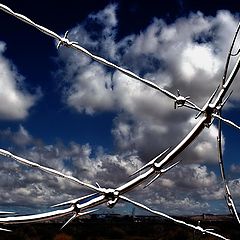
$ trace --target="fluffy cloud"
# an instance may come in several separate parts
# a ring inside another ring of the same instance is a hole
[[[102,148],[95,150],[88,144],[81,145],[74,142],[67,144],[59,142],[49,145],[35,139],[31,135],[23,126],[20,126],[18,131],[14,132],[9,129],[3,132],[6,137],[10,135],[9,140],[16,144],[16,148],[12,146],[11,151],[21,156],[45,166],[50,167],[70,176],[76,177],[82,181],[93,184],[97,181],[102,187],[116,187],[129,181],[129,175],[139,168],[142,165],[141,160],[135,151],[116,154],[111,154],[104,152]],[[216,203],[224,203],[224,195],[223,186],[220,185],[217,175],[205,165],[201,164],[189,164],[187,165],[179,165],[167,173],[147,188],[143,190],[141,186],[136,189],[132,192],[128,193],[132,199],[146,204],[154,208],[169,214],[198,214],[204,212],[212,212],[216,207]],[[0,199],[2,203],[7,204],[38,208],[40,212],[43,207],[48,206],[81,196],[85,194],[89,194],[89,190],[81,186],[68,181],[65,179],[55,177],[34,168],[24,166],[10,159],[1,157],[0,166],[0,173],[2,177],[0,184],[1,192]],[[232,190],[235,200],[240,198],[239,194],[239,180],[234,180],[229,182],[230,189]],[[15,137],[20,135],[25,136],[29,136],[26,144],[19,144]],[[124,208],[124,205],[120,205],[118,210]]]
[[[0,105],[0,119],[23,119],[27,117],[30,109],[34,104],[39,97],[39,94],[35,95],[28,93],[24,86],[23,77],[18,73],[16,68],[13,63],[4,57],[4,53],[6,49],[6,43],[0,42],[0,87],[2,90],[0,93],[0,101],[5,103]]]
[[[16,132],[12,132],[10,128],[0,131],[0,138],[4,140],[4,141],[9,140],[15,144],[15,145],[20,146],[24,146],[29,144],[32,143],[32,137],[26,129],[21,125],[20,124],[18,131]]]
[[[162,19],[155,18],[147,28],[138,34],[133,34],[117,40],[118,22],[116,12],[116,5],[108,5],[104,10],[91,15],[81,24],[70,30],[70,38],[79,42],[79,44],[92,52],[120,65],[174,93],[179,89],[184,96],[190,95],[192,101],[201,107],[216,88],[221,80],[227,55],[237,24],[237,18],[228,11],[218,11],[216,16],[205,16],[199,12],[191,14],[187,17],[180,18],[170,24],[165,23]],[[92,175],[99,179],[111,179],[110,166],[120,170],[122,176],[130,172],[125,169],[122,173],[122,166],[127,164],[120,160],[124,155],[133,152],[140,162],[145,163],[170,146],[175,146],[195,125],[197,121],[193,112],[183,108],[174,110],[172,101],[155,90],[149,88],[117,71],[108,68],[92,60],[83,54],[62,48],[58,55],[63,67],[59,70],[69,87],[64,89],[64,100],[67,105],[80,113],[93,114],[97,112],[109,111],[117,114],[113,122],[112,134],[119,155],[103,155],[100,162],[98,156],[91,164],[88,157],[84,160],[87,167],[89,162],[92,167]],[[217,129],[213,124],[209,129],[205,129],[195,141],[177,159],[182,160],[180,165],[143,192],[134,193],[135,199],[146,199],[145,203],[150,203],[156,206],[160,203],[170,212],[174,214],[180,209],[188,213],[201,211],[208,212],[210,208],[219,211],[218,206],[213,203],[224,201],[224,192],[217,174],[208,168],[217,162]],[[231,97],[235,100],[239,100],[239,96],[236,91]],[[75,168],[81,170],[82,164],[79,160]],[[116,177],[116,183],[122,182],[121,178]],[[106,181],[112,186],[115,182]],[[239,83],[235,83],[235,87],[239,88]],[[236,171],[234,165],[231,170]],[[231,61],[230,68],[234,65]]]
[[[50,167],[70,176],[78,178],[82,181],[95,184],[96,180],[101,186],[106,187],[116,186],[126,181],[129,175],[140,167],[141,163],[138,156],[133,152],[113,155],[106,153],[100,148],[95,154],[89,144],[82,145],[72,142],[66,145],[60,142],[53,145],[47,145],[42,142],[35,139],[20,125],[20,130],[16,132],[12,132],[9,128],[4,133],[6,138],[16,144],[15,148],[13,143],[10,151],[32,161],[40,163],[41,165]],[[13,203],[31,207],[38,205],[49,205],[63,201],[83,195],[90,192],[86,188],[68,181],[65,179],[55,177],[34,168],[27,167],[17,163],[14,160],[1,157],[1,168],[0,173],[3,179],[0,184],[2,191],[0,198],[2,203],[8,204]],[[29,136],[28,145],[20,143],[14,138],[17,137],[22,130],[25,135]]]
[[[234,173],[240,173],[240,165],[238,164],[232,164],[230,167],[231,172]]]
[[[153,19],[152,23],[141,33],[126,36],[118,41],[116,39],[118,23],[116,15],[116,5],[108,5],[105,9],[95,14],[91,14],[83,23],[70,30],[70,38],[74,40],[94,53],[104,57],[121,65],[175,93],[179,88],[184,96],[191,95],[192,100],[201,106],[219,83],[222,75],[226,57],[231,41],[229,36],[233,36],[238,20],[228,11],[219,11],[215,17],[205,16],[201,13],[190,14],[187,18],[181,18],[169,25],[160,19]],[[174,146],[186,134],[193,128],[193,113],[185,109],[173,110],[173,103],[167,97],[120,73],[93,61],[84,55],[67,49],[61,49],[59,58],[63,64],[62,76],[68,81],[70,87],[64,90],[65,102],[71,107],[82,113],[92,114],[96,112],[107,111],[116,112],[112,133],[117,147],[122,151],[137,150],[144,163],[169,146]],[[187,162],[203,162],[216,163],[216,131],[213,126],[209,132],[205,131],[183,157]],[[238,100],[238,95],[234,94],[233,98]]]
[[[161,196],[157,197],[155,201],[152,204],[152,201],[147,201],[147,203],[148,205],[153,204],[157,206],[161,206],[161,209],[164,209],[165,213],[166,211],[166,210],[172,214],[178,214],[176,215],[182,214],[181,210],[179,209],[184,209],[185,214],[190,214],[188,215],[195,214],[199,214],[199,212],[207,212],[209,208],[209,204],[206,202],[198,201],[188,197],[185,197],[181,199],[174,198],[174,197],[170,200],[171,199],[164,197]]]

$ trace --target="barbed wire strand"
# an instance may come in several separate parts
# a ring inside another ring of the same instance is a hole
[[[78,50],[84,53],[96,61],[120,71],[124,74],[130,77],[140,81],[149,86],[163,93],[167,96],[173,100],[178,104],[179,104],[181,100],[181,106],[189,107],[188,105],[183,105],[186,103],[190,104],[190,107],[198,111],[203,111],[199,107],[187,99],[181,96],[176,96],[167,90],[160,87],[154,83],[146,79],[140,77],[130,71],[120,67],[114,64],[103,58],[93,54],[84,48],[78,45],[76,42],[70,41],[67,38],[68,32],[65,33],[64,37],[62,37],[47,28],[35,23],[30,19],[23,15],[13,11],[8,7],[0,3],[0,9],[10,14],[24,22],[31,25],[47,35],[54,38],[58,41],[58,48],[62,45]],[[97,191],[100,189],[90,184],[84,183],[74,177],[68,176],[57,171],[40,165],[35,163],[33,163],[27,160],[12,154],[4,150],[0,149],[0,154],[4,156],[12,158],[22,163],[32,167],[35,167],[44,171],[55,175],[61,177],[68,179],[74,182],[78,183],[91,189]],[[227,73],[230,57],[228,58],[226,64],[224,76],[221,83],[225,83],[225,80]],[[239,24],[237,32],[239,31]],[[219,234],[215,234],[216,237]],[[235,37],[234,39],[233,43],[235,41]],[[234,46],[232,44],[231,48]],[[146,208],[148,207],[142,205]],[[203,231],[206,232],[206,230]]]
[[[75,177],[64,174],[54,169],[52,169],[26,159],[13,154],[10,152],[3,149],[0,149],[0,155],[6,157],[11,158],[25,165],[42,170],[43,171],[51,174],[68,180],[74,183],[76,183],[88,188],[95,191],[100,192],[101,192],[99,188],[98,188],[93,185],[83,182],[76,178]]]
[[[69,41],[68,37],[67,39],[68,31],[65,33],[64,37],[62,37],[56,33],[51,30],[36,23],[27,17],[21,14],[14,12],[13,10],[6,6],[2,4],[0,4],[0,9],[11,15],[28,24],[34,27],[43,33],[55,39],[59,42],[57,46],[59,46],[58,47],[62,45],[79,51],[85,54],[94,60],[109,67],[113,68],[128,76],[129,77],[139,81],[145,84],[150,87],[155,89],[161,92],[176,102],[179,103],[183,101],[191,105],[190,106],[189,108],[199,111],[200,111],[200,108],[195,104],[186,98],[182,96],[177,96],[172,93],[169,91],[160,87],[156,84],[144,78],[140,77],[134,73],[119,66],[99,56],[92,54],[91,52],[77,44],[77,42],[71,41]],[[183,106],[188,107],[188,105],[180,104],[180,106]]]
[[[208,233],[207,234],[217,237],[221,239],[228,240],[228,239],[221,235],[204,229],[202,227],[193,225],[185,222],[181,220],[176,219],[166,214],[152,209],[142,204],[132,200],[124,196],[120,196],[121,199],[127,202],[132,203],[132,204],[141,208],[147,210],[147,211],[152,213],[170,220],[178,224],[183,225],[189,228],[191,228],[198,231],[202,232],[204,234]]]
[[[218,152],[218,161],[221,174],[221,177],[223,182],[226,202],[228,208],[230,212],[240,225],[240,221],[233,199],[231,193],[228,186],[228,182],[226,177],[224,163],[223,153],[222,144],[222,122],[223,122],[240,130],[240,127],[236,124],[229,120],[222,117],[222,109],[225,104],[230,97],[232,93],[232,91],[231,91],[228,97],[223,101],[221,99],[220,108],[217,114],[213,114],[214,117],[218,118],[218,134],[217,138]],[[222,87],[225,83],[225,79],[226,79],[229,66],[232,55],[232,51],[236,41],[238,35],[240,30],[240,23],[239,23],[235,32],[235,34],[232,41],[227,58],[223,75],[222,80]]]

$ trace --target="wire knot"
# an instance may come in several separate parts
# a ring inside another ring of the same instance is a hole
[[[190,96],[185,97],[181,95],[179,90],[177,90],[177,95],[176,99],[174,103],[174,109],[176,109],[178,107],[183,107],[187,100],[190,99]]]
[[[66,37],[68,37],[69,31],[66,31],[64,35],[64,37],[62,37],[59,41],[57,45],[57,49],[58,49],[62,46],[64,46],[68,47],[74,45],[72,44],[77,44],[79,43],[75,41],[71,41]]]

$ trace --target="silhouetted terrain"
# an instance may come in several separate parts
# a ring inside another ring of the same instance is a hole
[[[50,223],[28,224],[24,224],[16,226],[6,226],[14,231],[12,233],[0,232],[0,239],[13,240],[82,240],[108,240],[112,239],[116,240],[120,239],[129,240],[182,240],[194,239],[196,240],[203,239],[208,240],[217,238],[207,235],[203,235],[198,232],[194,233],[194,231],[182,226],[174,224],[159,218],[140,218],[122,217],[120,218],[114,217],[100,219],[98,218],[85,219],[80,222],[77,220],[70,224],[64,229],[60,231],[62,223]],[[240,228],[234,221],[229,219],[213,220],[201,220],[201,227],[214,228],[216,232],[221,234],[233,240],[240,240]],[[188,222],[197,225],[198,220],[188,219]]]

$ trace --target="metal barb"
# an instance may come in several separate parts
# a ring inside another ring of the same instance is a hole
[[[180,161],[177,161],[177,162],[164,169],[160,170],[161,173],[164,173],[170,170],[174,167],[179,164]]]
[[[237,49],[239,50],[235,53],[233,54],[232,52],[231,56],[236,56],[240,53],[240,49]]]
[[[77,213],[74,213],[73,216],[72,216],[64,223],[60,229],[61,230],[65,227],[72,221],[77,217]]]
[[[144,187],[144,189],[148,187],[150,185],[156,180],[159,178],[160,174],[159,172],[157,175],[156,173],[156,175],[153,179],[149,180],[151,181],[147,183]]]
[[[129,176],[133,176],[140,172],[149,167],[152,167],[156,160],[157,160],[161,159],[164,155],[165,154],[173,147],[170,147],[168,148],[161,153],[153,159],[139,169]]]
[[[177,165],[180,161],[177,161],[177,162],[164,169],[159,170],[159,173],[148,183],[144,186],[144,188],[148,187],[150,185],[159,178],[161,174],[165,173]]]
[[[70,46],[74,44],[78,44],[78,42],[74,41],[69,41],[68,37],[67,39],[69,32],[70,31],[66,31],[63,38],[61,38],[61,41],[60,39],[57,45],[57,49],[58,49],[62,46],[70,47]]]
[[[96,182],[96,185],[100,190],[101,188],[98,182]]]
[[[189,102],[190,96],[185,97],[180,94],[180,90],[178,89],[177,88],[177,93],[176,100],[174,102],[174,109],[178,108],[177,107],[179,108],[184,106],[186,107],[190,107],[189,106],[184,104],[188,101],[188,103],[189,103],[191,107],[190,108],[197,110],[197,109],[194,108],[198,108],[195,104],[190,101]]]
[[[94,209],[86,212],[77,212],[73,214],[74,215],[70,217],[64,224],[61,228],[60,230],[61,230],[65,227],[71,222],[75,219],[82,216],[92,213],[98,211],[98,209]]]
[[[204,113],[209,106],[209,105],[212,101],[216,95],[220,87],[220,85],[218,85],[218,86],[214,91],[208,100],[200,111],[195,117],[196,120],[202,113]]]

